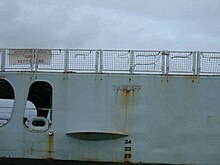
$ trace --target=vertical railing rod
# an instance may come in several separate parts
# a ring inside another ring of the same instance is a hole
[[[196,52],[194,50],[193,55],[193,64],[192,69],[193,75],[196,75],[197,70],[196,66],[197,68],[197,60],[196,62],[197,58],[196,60],[197,56],[196,58]]]
[[[165,58],[164,61],[164,65],[163,63],[165,70],[164,68],[164,73],[167,74],[169,73],[169,51],[163,50],[165,51],[162,51],[161,55],[166,57],[163,58]]]
[[[32,51],[32,55],[30,63],[30,67],[31,71],[34,71],[34,67],[35,55],[35,49],[33,47]]]
[[[67,49],[65,49],[65,55],[64,59],[65,57],[64,62],[64,72],[67,73],[69,69],[69,50]]]
[[[198,51],[196,54],[197,54],[197,66],[196,69],[197,67],[196,75],[200,75],[201,69],[201,52]]]
[[[162,53],[161,52],[162,58],[162,64],[161,68],[162,74],[166,74],[166,55]]]
[[[97,48],[96,53],[95,59],[96,57],[95,62],[95,72],[98,73],[99,73],[99,52],[100,52]]]
[[[169,74],[169,53],[165,55],[166,57],[166,74]]]
[[[130,66],[129,70],[130,74],[132,74],[134,70],[134,52],[132,49],[130,52]]]
[[[38,68],[38,57],[39,53],[38,49],[35,49],[35,58],[34,62],[35,66],[35,70],[33,71],[37,72]]]
[[[1,63],[1,70],[2,72],[5,71],[5,67],[6,55],[6,51],[4,47],[2,50]]]
[[[100,57],[99,55],[100,59],[100,71],[98,72],[102,73],[103,69],[103,51],[104,50],[100,49]]]

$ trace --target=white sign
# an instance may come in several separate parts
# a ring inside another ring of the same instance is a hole
[[[30,64],[31,63],[32,55],[32,49],[11,49],[9,52],[9,64],[12,65],[26,64]],[[34,55],[35,53],[34,57],[38,58],[37,59],[38,64],[44,64],[49,65],[52,57],[52,53],[50,49],[36,49]]]

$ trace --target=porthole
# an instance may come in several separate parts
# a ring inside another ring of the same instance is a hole
[[[52,87],[48,82],[42,81],[37,81],[33,83],[32,84],[30,87],[27,100],[25,112],[23,120],[24,122],[24,124],[29,130],[34,131],[44,131],[48,129],[52,123]]]
[[[8,81],[4,79],[0,79],[0,126],[2,126],[6,124],[10,121],[11,118],[14,105],[14,101],[15,97],[14,90],[12,86]]]

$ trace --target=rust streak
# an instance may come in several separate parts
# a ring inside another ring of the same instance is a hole
[[[53,157],[54,149],[54,138],[53,140],[54,136],[52,135],[50,136],[48,136],[48,154],[47,158],[49,159],[53,159],[54,155]]]
[[[123,97],[124,95],[123,100],[123,106],[124,112],[125,126],[125,132],[128,132],[129,119],[128,114],[129,108],[130,94],[131,91],[130,90],[126,88],[126,89],[123,90]]]

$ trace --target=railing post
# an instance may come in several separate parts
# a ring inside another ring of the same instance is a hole
[[[96,52],[96,56],[95,65],[95,70],[97,74],[99,71],[99,52],[100,52],[97,48]]]
[[[166,57],[166,74],[169,74],[169,53],[165,55]]]
[[[162,57],[162,64],[161,68],[162,74],[166,74],[166,68],[165,70],[166,65],[165,67],[166,60],[166,56],[167,55],[163,54],[163,52],[161,53]]]
[[[67,73],[69,68],[69,51],[67,48],[65,51],[64,67],[64,72]]]
[[[197,67],[196,62],[196,52],[194,50],[193,55],[193,64],[192,69],[193,75],[196,75],[196,70],[197,72],[196,65]]]
[[[6,52],[5,48],[2,49],[1,62],[1,70],[2,72],[5,71],[5,62],[6,56]]]
[[[35,49],[35,61],[34,59],[35,66],[35,70],[33,71],[37,72],[38,68],[38,56],[39,52],[38,49]]]
[[[130,65],[129,72],[132,74],[134,70],[134,52],[135,51],[131,50],[130,55]]]
[[[162,51],[161,55],[164,56],[162,63],[165,63],[161,65],[165,66],[164,67],[164,73],[167,74],[169,73],[169,51],[163,50],[165,51]]]
[[[197,67],[196,71],[197,69],[196,74],[199,75],[200,75],[201,67],[201,52],[198,51],[197,54]]]
[[[100,73],[102,73],[103,67],[103,50],[100,49]]]
[[[32,51],[32,55],[30,63],[31,71],[34,71],[34,67],[35,55],[35,49],[33,47]]]

